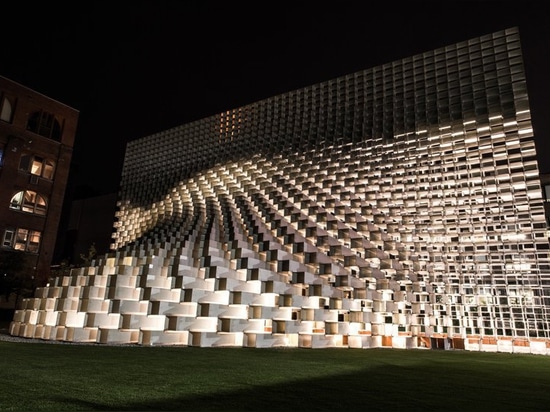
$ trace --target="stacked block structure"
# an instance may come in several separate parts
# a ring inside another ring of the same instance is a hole
[[[50,340],[151,345],[329,348],[428,348],[549,354],[548,317],[550,302],[549,244],[518,29],[511,28],[283,94],[130,142],[126,150],[112,252],[38,290],[34,298],[25,300],[10,326],[11,335]]]

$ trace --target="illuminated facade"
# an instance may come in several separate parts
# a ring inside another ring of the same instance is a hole
[[[9,277],[17,275],[22,279],[41,286],[46,284],[53,255],[68,177],[79,112],[76,110],[4,77],[0,77],[0,241],[0,266],[3,276]],[[20,264],[7,267],[2,264],[14,256],[19,256]],[[5,302],[1,296],[0,306],[13,306],[13,301]]]
[[[511,28],[277,96],[128,143],[126,151],[112,253],[42,289],[17,312],[10,328],[11,334],[42,339],[152,345],[229,346],[259,347],[442,348],[547,354],[550,295],[549,245],[518,30]]]

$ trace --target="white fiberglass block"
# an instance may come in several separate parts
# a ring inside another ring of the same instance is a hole
[[[252,305],[258,306],[273,307],[278,306],[278,302],[279,294],[273,293],[262,293],[262,294],[256,297],[252,303]]]
[[[13,320],[13,321],[10,322],[9,329],[9,334],[13,336],[19,336],[19,333],[23,324],[22,322]]]
[[[179,303],[171,302],[159,302],[159,307],[158,314],[162,315],[171,316],[196,316],[198,304],[195,302],[177,302]]]
[[[91,286],[102,287],[106,287],[109,276],[98,275],[94,275],[89,277],[89,280],[88,285]]]
[[[406,349],[407,347],[407,342],[409,338],[405,336],[393,336],[392,339],[392,347],[398,349]]]
[[[513,349],[513,353],[531,353],[530,345],[528,341],[524,344],[518,345],[514,342]]]
[[[117,313],[87,313],[86,327],[91,327],[107,329],[115,329],[121,327],[121,315]]]
[[[139,330],[135,329],[100,329],[98,342],[105,344],[125,344],[138,343],[139,337]]]
[[[338,320],[339,311],[337,310],[325,309],[315,309],[314,312],[314,318],[315,320],[332,322],[337,322]]]
[[[219,319],[231,319],[229,318],[238,319],[248,319],[248,305],[236,304],[232,304],[227,306],[223,311],[222,309],[218,315]]]
[[[71,311],[69,312],[65,311],[61,311],[59,317],[59,325],[67,327],[85,327],[86,312],[81,312]]]
[[[249,333],[253,333],[260,334],[265,333],[265,319],[250,319],[247,321],[247,325],[243,330],[244,332]]]
[[[15,322],[24,322],[26,310],[24,309],[17,309],[16,311],[15,309],[14,315],[12,321]]]
[[[150,330],[161,331],[165,329],[167,320],[166,316],[162,315],[147,315],[141,319],[141,323],[140,330]]]
[[[28,338],[33,338],[36,326],[36,325],[26,323],[22,323],[20,328],[19,335],[20,336]]]
[[[138,329],[143,328],[147,329],[162,330],[164,329],[164,324],[166,317],[162,315],[133,314],[122,314],[121,329]],[[155,325],[159,320],[161,318],[162,327],[155,327]]]
[[[236,286],[231,290],[236,291],[246,292],[250,293],[257,294],[261,293],[261,285],[262,287],[261,281],[257,280],[250,280],[252,281],[242,282]]]
[[[128,300],[132,300],[136,301],[140,300],[141,289],[132,287],[121,287],[117,286],[109,289],[109,298],[111,299]]]
[[[44,335],[45,329],[44,325],[36,325],[35,327],[33,339],[43,339]]]
[[[44,299],[42,298],[47,298],[48,294],[48,289],[45,287],[38,287],[35,289],[34,296],[35,298]]]
[[[157,276],[147,275],[147,278],[145,284],[146,287],[156,288],[163,289],[171,289],[175,278],[169,277]]]
[[[218,324],[218,317],[198,317],[189,325],[188,330],[192,332],[216,332]]]
[[[81,292],[82,286],[66,286],[68,287],[64,287],[64,296],[68,298],[79,298]]]
[[[123,287],[134,288],[138,286],[139,276],[129,275],[118,274],[109,276],[108,285],[110,287]]]
[[[36,324],[38,319],[39,311],[33,310],[26,310],[24,315],[23,322],[26,323],[35,325]]]
[[[59,315],[59,311],[41,311],[40,310],[39,315],[38,323],[45,325],[51,326],[55,326],[57,323]]]
[[[304,328],[302,328],[301,322],[297,320],[288,320],[284,321],[284,328],[285,333],[290,334],[298,334],[303,331],[304,331]],[[306,332],[311,333],[312,328],[308,328],[307,327]]]
[[[152,301],[180,302],[181,298],[182,290],[180,289],[165,289],[153,288],[150,292],[149,300]]]
[[[210,347],[243,347],[243,340],[244,336],[242,332],[219,332],[215,334],[205,334],[209,337],[207,340],[211,342]]]
[[[271,319],[275,320],[292,320],[293,312],[293,308],[291,307],[278,307],[278,308],[272,311]]]
[[[497,351],[500,352],[512,353],[513,351],[513,343],[511,339],[509,340],[499,339],[497,343]]]
[[[348,344],[349,348],[358,348],[356,349],[368,348],[370,345],[370,336],[364,335],[354,335],[352,336],[348,336]]]
[[[93,327],[77,328],[69,327],[71,328],[67,328],[65,336],[65,340],[71,342],[96,342],[98,337],[98,328]]]
[[[105,313],[109,311],[110,304],[110,300],[100,299],[81,299],[79,311],[91,313]]]
[[[100,299],[104,299],[106,294],[106,287],[104,286],[84,286],[82,289],[82,298],[86,298],[91,299],[95,298]]]
[[[149,305],[149,301],[139,300],[113,300],[112,303],[112,308],[117,307],[116,311],[121,314],[146,314],[148,310]],[[116,309],[111,309],[114,311]]]
[[[482,341],[480,345],[480,350],[486,352],[496,352],[498,351],[498,347],[496,343],[485,343]]]
[[[185,277],[183,280],[182,288],[187,289],[194,289],[211,291],[215,291],[215,283],[216,279],[214,278],[205,279],[199,278],[195,278]]]
[[[40,310],[52,311],[55,310],[56,304],[56,299],[54,298],[43,298],[45,299],[41,299],[40,306]]]
[[[258,294],[253,292],[246,292],[242,291],[244,292],[239,292],[239,303],[242,304],[251,305],[254,301]]]
[[[531,341],[530,344],[530,353],[535,354],[539,354],[546,355],[547,353],[547,347],[546,342],[542,341]]]
[[[197,301],[201,304],[206,303],[228,305],[229,303],[230,292],[228,291],[223,290],[221,291],[215,291],[204,296]]]
[[[57,300],[55,309],[61,311],[74,311],[78,310],[79,304],[79,299],[77,298],[61,298]]]
[[[139,344],[145,345],[158,346],[164,345],[183,346],[187,346],[189,343],[189,331],[168,331],[142,330],[140,333]]]
[[[40,299],[36,298],[28,298],[23,300],[21,307],[21,309],[34,310],[38,310],[40,307],[41,303]]]

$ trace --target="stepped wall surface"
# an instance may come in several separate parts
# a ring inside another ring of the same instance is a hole
[[[427,348],[548,354],[550,350],[548,315],[550,304],[549,244],[518,29],[511,28],[260,101],[128,143],[125,157],[112,253],[56,279],[22,304],[9,328],[12,335],[50,340],[153,345],[331,348]]]

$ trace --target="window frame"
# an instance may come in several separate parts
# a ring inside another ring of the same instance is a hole
[[[15,99],[12,97],[5,95],[7,94],[2,94],[0,98],[0,121],[3,121],[7,123],[12,123],[14,115],[15,107]]]
[[[53,113],[42,110],[37,110],[31,113],[30,113],[27,119],[26,129],[37,134],[57,141],[61,141],[62,131],[62,124]]]
[[[11,210],[15,210],[40,216],[46,216],[48,207],[48,201],[47,197],[35,191],[31,190],[23,190],[17,192],[12,196],[9,207]]]
[[[34,154],[25,153],[21,155],[19,163],[19,170],[44,179],[52,181],[53,182],[56,170],[56,163],[54,160]]]
[[[5,247],[29,253],[38,254],[40,250],[42,234],[42,232],[37,230],[24,228],[9,228],[5,229],[2,242],[2,247]]]

